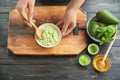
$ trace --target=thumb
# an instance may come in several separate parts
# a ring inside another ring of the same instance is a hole
[[[65,22],[62,29],[62,35],[64,36],[65,35],[69,24],[65,24]]]
[[[72,31],[75,27],[77,25],[73,23],[69,25],[69,29],[67,29],[66,34],[67,35],[72,32]]]
[[[32,20],[33,16],[34,6],[34,2],[30,3],[28,5],[28,18],[29,22]]]
[[[63,20],[59,21],[56,25],[58,26],[62,24],[63,22]]]

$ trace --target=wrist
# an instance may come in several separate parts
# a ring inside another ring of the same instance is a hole
[[[86,0],[71,0],[67,7],[67,9],[79,10],[79,9],[85,1]]]
[[[70,11],[74,12],[77,12],[78,8],[77,10],[76,8],[67,6],[66,11],[67,12],[72,12]]]

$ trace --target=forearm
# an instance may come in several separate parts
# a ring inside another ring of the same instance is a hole
[[[85,0],[71,0],[67,7],[67,9],[71,8],[75,10],[77,10],[81,7]]]

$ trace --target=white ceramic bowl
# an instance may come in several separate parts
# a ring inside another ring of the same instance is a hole
[[[41,46],[46,48],[50,48],[56,46],[60,43],[62,36],[60,29],[58,28],[59,27],[52,23],[45,23],[41,25],[38,27],[44,30],[45,28],[45,27],[49,26],[53,28],[54,28],[54,31],[55,29],[58,33],[58,41],[54,43],[56,44],[48,45],[43,44],[37,36],[35,32],[35,39],[37,43]],[[44,38],[43,39],[44,41]]]
[[[88,45],[88,48],[87,47],[89,54],[94,55],[98,54],[99,51],[99,46],[97,44],[94,43],[92,43]],[[93,51],[94,49],[95,51]],[[92,47],[92,50],[91,50]],[[93,51],[93,52],[92,51]]]
[[[89,25],[92,20],[96,19],[96,17],[94,16],[90,18],[87,23],[87,33],[91,39],[97,42],[100,42],[100,40],[93,37],[89,32]]]
[[[100,40],[92,36],[89,31],[89,25],[92,20],[96,20],[96,17],[94,16],[90,18],[87,23],[87,33],[91,39],[97,42],[100,42]],[[116,27],[116,32],[114,36],[112,37],[115,37],[117,33],[118,29],[118,27]],[[117,26],[117,25],[116,24],[116,26]]]

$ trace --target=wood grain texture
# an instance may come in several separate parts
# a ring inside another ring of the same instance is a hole
[[[13,10],[10,14],[10,26],[8,32],[8,49],[14,53],[16,55],[76,55],[78,54],[85,49],[87,45],[86,40],[86,35],[85,31],[79,30],[79,35],[75,36],[71,33],[71,34],[64,38],[62,38],[61,42],[55,47],[47,49],[40,46],[36,43],[34,36],[34,31],[33,31],[29,29],[24,26],[24,23],[22,19],[18,13],[17,10]],[[62,19],[65,13],[66,7],[64,6],[46,6],[42,7],[35,7],[35,11],[39,14],[33,18],[37,19],[36,20],[38,25],[42,24],[46,22],[54,23],[55,24]],[[77,19],[77,23],[79,23],[83,28],[86,24],[86,16],[85,12],[79,10],[78,12]]]
[[[8,29],[8,24],[9,20],[8,17],[9,17],[8,13],[0,13],[0,29]]]
[[[17,56],[12,54],[12,52],[8,51],[7,47],[7,43],[8,29],[7,31],[8,25],[8,17],[9,13],[8,13],[11,8],[14,7],[18,0],[0,0],[0,80],[120,80],[120,24],[119,26],[119,30],[116,41],[115,42],[110,52],[110,56],[112,61],[112,66],[110,70],[108,72],[104,73],[100,73],[95,70],[94,69],[92,63],[89,66],[85,67],[80,66],[78,62],[78,59],[81,54],[88,54],[87,50],[84,50],[80,55],[76,56]],[[87,19],[88,19],[94,15],[99,9],[109,9],[113,11],[119,18],[120,20],[120,0],[86,0],[86,3],[82,6],[87,13]],[[50,3],[52,5],[58,5],[58,4],[66,2],[68,0],[57,0],[58,2],[52,4],[53,0],[48,0],[52,2],[48,2],[45,0],[37,0],[39,1],[43,1],[48,5],[47,3]],[[22,30],[23,34],[22,32],[23,36],[26,33],[30,35],[34,33],[33,31],[24,25],[24,27],[26,27],[25,30]],[[98,53],[103,53],[106,51],[108,44],[107,44],[100,47],[100,52]],[[87,35],[87,42],[92,43],[96,43],[92,40],[91,40]],[[20,28],[16,25],[13,25],[15,30]],[[96,56],[91,56],[89,55],[92,60]],[[28,30],[26,32],[26,28],[30,30]]]

